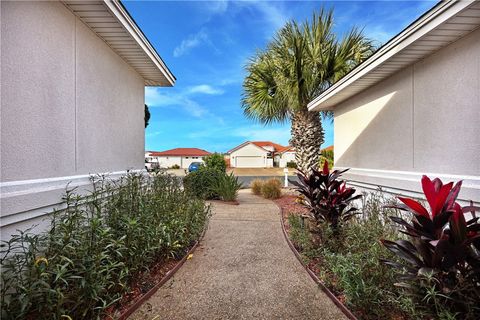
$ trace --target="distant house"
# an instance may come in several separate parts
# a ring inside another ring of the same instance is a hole
[[[174,166],[178,166],[181,168],[188,168],[192,162],[203,162],[203,157],[211,154],[211,153],[202,149],[194,148],[176,148],[174,149],[168,150],[160,152],[152,152],[148,154],[148,156],[152,162],[158,163],[160,168],[170,168]]]
[[[471,199],[480,203],[480,1],[442,1],[388,42],[368,59],[358,66],[309,104],[309,110],[334,110],[334,128],[335,166],[341,168],[352,168],[345,175],[352,185],[367,189],[376,189],[379,185],[385,190],[394,193],[420,196],[420,179],[423,174],[449,181],[463,180],[463,187],[458,199],[465,201]]]
[[[127,170],[144,171],[144,86],[174,86],[175,78],[120,2],[113,1],[1,1],[1,121],[1,172],[0,176],[1,240],[7,240],[16,229],[24,229],[36,224],[43,229],[49,222],[43,218],[54,208],[62,208],[62,197],[67,185],[83,190],[89,185],[90,174],[101,173],[110,173],[112,177],[122,176]]]
[[[295,150],[292,146],[288,146],[286,147],[285,147],[277,153],[275,162],[277,163],[279,167],[283,168],[287,166],[287,163],[291,162],[295,162]]]
[[[230,158],[230,166],[240,168],[267,168],[274,167],[274,162],[278,165],[283,155],[287,159],[293,151],[290,147],[286,147],[269,141],[248,141],[228,151]],[[285,156],[281,153],[288,150],[290,152],[286,152]]]

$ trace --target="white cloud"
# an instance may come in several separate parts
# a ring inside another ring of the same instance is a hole
[[[261,12],[262,12],[266,20],[274,30],[277,30],[284,26],[289,19],[286,13],[281,10],[274,2],[260,1],[255,3],[256,8]]]
[[[200,118],[209,113],[207,110],[196,102],[188,97],[187,95],[170,91],[167,93],[159,92],[163,88],[150,87],[146,87],[145,92],[145,103],[150,107],[156,107],[179,106],[181,107],[190,114],[195,117]]]
[[[262,126],[256,125],[251,125],[253,126],[248,126],[237,128],[232,131],[232,135],[235,136],[244,138],[245,140],[254,141],[270,141],[282,144],[287,145],[289,140],[291,136],[289,128],[266,128]]]
[[[160,91],[159,88],[155,87],[146,87],[145,90],[145,103],[150,107],[157,107],[173,105],[177,103],[177,98],[174,96],[170,94],[165,94]]]
[[[192,94],[199,93],[211,95],[219,95],[224,93],[224,91],[220,89],[212,87],[212,86],[205,84],[200,84],[202,85],[197,85],[190,88],[189,88],[188,92]]]
[[[196,47],[202,43],[203,42],[207,42],[208,40],[208,36],[205,30],[205,29],[202,28],[198,33],[188,36],[187,39],[182,40],[181,44],[174,49],[173,56],[175,57],[179,57],[189,52],[192,48]]]
[[[213,14],[222,14],[226,12],[228,8],[228,0],[218,0],[216,1],[210,1],[206,3],[208,3],[207,10],[211,12]]]
[[[256,15],[260,13],[262,22],[264,23],[264,27],[263,32],[267,38],[267,39],[271,39],[273,33],[275,32],[285,25],[286,22],[290,20],[291,15],[288,11],[284,9],[280,1],[238,1],[234,3],[240,7],[244,8],[253,9]]]

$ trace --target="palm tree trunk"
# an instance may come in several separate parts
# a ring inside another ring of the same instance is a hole
[[[290,144],[295,148],[296,154],[295,156],[298,169],[306,173],[310,172],[312,168],[318,169],[320,157],[320,148],[324,141],[324,133],[321,121],[320,114],[316,112],[301,111],[303,112],[297,112],[291,116],[291,137]]]

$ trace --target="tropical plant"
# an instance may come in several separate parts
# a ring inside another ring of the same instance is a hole
[[[263,182],[262,186],[261,187],[261,194],[264,198],[269,199],[276,199],[280,197],[281,195],[281,187],[282,185],[280,180],[275,178],[271,178]]]
[[[257,195],[261,195],[261,191],[264,181],[260,179],[254,179],[251,183],[250,188],[251,186],[252,192],[253,194]]]
[[[299,182],[292,181],[298,192],[302,195],[301,202],[309,211],[312,219],[316,221],[317,225],[325,223],[337,234],[341,222],[347,221],[358,213],[357,209],[351,205],[352,201],[361,198],[362,194],[354,196],[355,189],[350,187],[346,187],[346,182],[342,180],[338,179],[342,173],[346,172],[348,169],[341,171],[336,170],[330,173],[328,161],[326,161],[322,171],[312,169],[308,174],[299,170],[297,174]]]
[[[382,240],[385,247],[402,259],[403,263],[387,260],[383,262],[399,271],[400,286],[407,288],[409,293],[421,300],[428,299],[434,303],[422,305],[437,315],[443,311],[458,315],[463,319],[476,319],[480,318],[480,248],[480,225],[474,212],[480,208],[471,205],[462,208],[456,201],[461,188],[462,182],[444,184],[437,178],[432,181],[427,176],[423,176],[421,181],[423,191],[430,208],[430,211],[419,202],[411,198],[397,197],[403,203],[393,206],[412,215],[409,221],[399,217],[391,217],[392,221],[404,228],[400,231],[408,236],[408,240],[403,239],[394,241]],[[467,212],[472,217],[467,221],[464,217]]]
[[[213,184],[212,188],[214,192],[218,195],[221,200],[226,201],[232,201],[236,200],[238,195],[238,191],[242,188],[242,183],[239,182],[237,177],[235,177],[233,173],[228,174],[224,173],[224,174],[219,176],[219,177]]]
[[[243,84],[243,91],[242,105],[246,116],[264,123],[291,121],[291,139],[290,144],[296,149],[296,162],[302,173],[318,167],[320,147],[324,140],[324,135],[319,112],[308,112],[307,105],[322,92],[370,55],[374,51],[371,41],[367,40],[359,29],[354,28],[349,31],[344,38],[338,39],[333,29],[333,10],[327,11],[321,9],[318,15],[314,13],[312,19],[302,24],[292,21],[288,22],[284,27],[280,29],[265,50],[259,51],[250,61],[246,67],[247,75]],[[332,113],[322,112],[328,119]]]
[[[205,166],[206,167],[210,169],[216,169],[222,172],[226,172],[226,163],[223,155],[219,153],[214,153],[207,156],[203,157],[203,159]]]

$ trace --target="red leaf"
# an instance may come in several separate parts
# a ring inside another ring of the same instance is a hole
[[[426,175],[423,175],[421,180],[422,186],[423,191],[432,211],[435,206],[436,198],[436,192],[434,184]]]
[[[443,185],[442,181],[438,178],[435,178],[432,182],[434,186],[435,191],[438,193],[440,189],[441,189]]]
[[[448,196],[446,201],[444,210],[447,210],[453,207],[453,206],[460,191],[462,184],[462,180],[459,180],[451,190]]]
[[[413,212],[426,217],[426,218],[430,219],[430,216],[427,210],[418,202],[412,199],[408,198],[399,197],[397,198],[401,201],[411,209],[412,209]]]
[[[325,160],[322,173],[326,175],[329,174],[329,167],[328,167],[329,165],[327,160]]]
[[[435,206],[431,208],[432,214],[433,218],[434,217],[441,212],[442,208],[443,208],[447,198],[453,185],[453,182],[451,182],[447,184],[441,187],[441,188],[436,196],[435,202]]]

